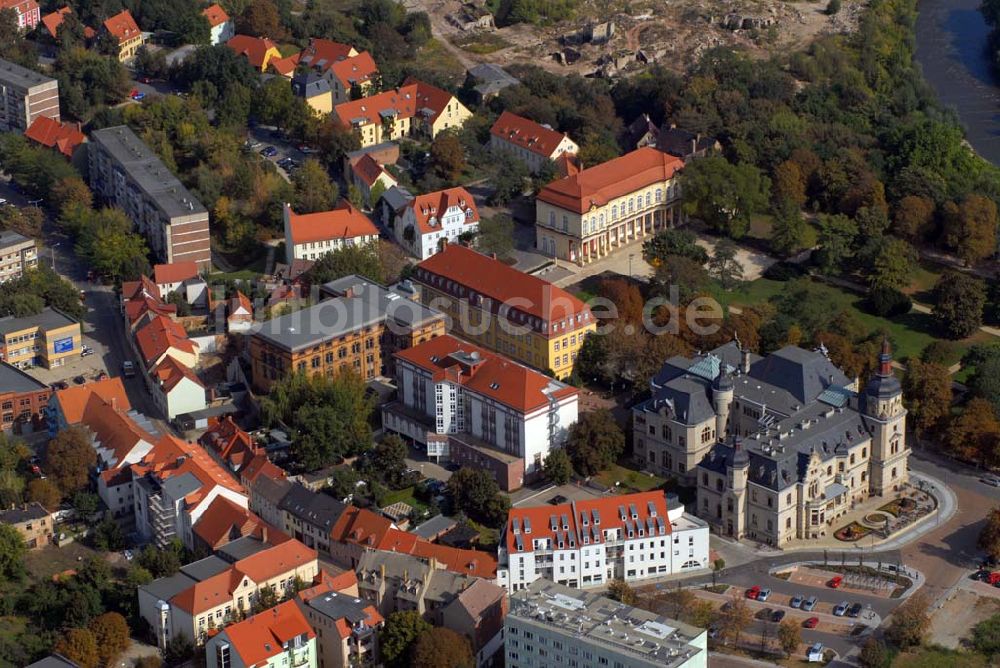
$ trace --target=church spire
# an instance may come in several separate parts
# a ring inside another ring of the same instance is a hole
[[[884,337],[882,343],[881,352],[879,356],[879,368],[878,375],[884,377],[892,376],[892,355],[890,343],[887,337]]]

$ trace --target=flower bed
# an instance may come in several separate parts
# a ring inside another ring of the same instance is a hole
[[[887,513],[897,517],[902,513],[914,510],[918,504],[912,499],[904,497],[889,502],[878,509],[879,511]]]
[[[834,533],[835,538],[839,540],[848,542],[857,540],[871,533],[871,529],[862,525],[857,522],[852,522],[852,523],[842,528]]]

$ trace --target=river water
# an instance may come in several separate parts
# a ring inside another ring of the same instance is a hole
[[[916,31],[916,57],[926,79],[944,105],[955,109],[966,131],[969,141],[978,153],[993,163],[1000,166],[1000,80],[993,72],[987,46],[990,29],[978,10],[980,0],[920,0]]]

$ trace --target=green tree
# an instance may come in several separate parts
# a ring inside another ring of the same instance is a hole
[[[971,265],[980,262],[997,251],[997,232],[998,216],[996,203],[992,199],[979,195],[969,195],[959,204],[949,203],[944,206],[944,215],[945,227],[944,232],[946,243],[957,251],[960,258],[967,264]]]
[[[155,579],[170,576],[178,572],[182,564],[181,555],[182,549],[179,545],[175,544],[167,549],[158,549],[148,544],[137,556],[136,563],[151,573]]]
[[[142,274],[150,272],[147,259],[148,251],[144,238],[131,232],[132,223],[121,210],[105,208],[90,215],[78,233],[76,251],[99,274],[118,280],[135,280]]]
[[[97,668],[100,664],[100,656],[96,639],[89,629],[71,628],[56,642],[55,651],[64,657],[74,662],[82,668]]]
[[[882,245],[881,249],[875,259],[873,272],[870,278],[870,283],[873,288],[880,289],[891,289],[899,291],[907,287],[915,269],[918,257],[916,250],[907,242],[890,236]]]
[[[42,235],[42,225],[44,221],[44,213],[37,207],[23,207],[5,206],[0,209],[0,230],[9,230],[30,238],[40,239]]]
[[[852,254],[852,247],[857,234],[857,227],[848,217],[841,215],[820,217],[820,228],[818,243],[820,247],[817,259],[819,268],[822,273],[829,275],[839,274]]]
[[[562,485],[568,483],[572,476],[573,469],[569,457],[564,449],[554,449],[548,454],[543,463],[543,473],[546,479],[556,485]]]
[[[309,278],[315,286],[352,274],[364,277],[378,283],[384,283],[383,271],[377,247],[373,245],[355,245],[345,246],[324,254],[313,266],[309,271]]]
[[[796,621],[790,620],[785,620],[780,623],[777,633],[779,644],[786,656],[790,657],[794,653],[801,641],[801,627]]]
[[[638,593],[627,583],[623,579],[615,578],[608,583],[607,590],[607,596],[612,599],[628,605],[635,606],[638,602]]]
[[[724,289],[730,290],[743,280],[744,272],[743,267],[736,258],[737,248],[733,242],[727,239],[721,239],[716,245],[708,264],[708,272],[719,281]]]
[[[772,176],[772,186],[771,191],[773,205],[777,211],[789,205],[799,209],[806,203],[806,180],[799,164],[791,160],[787,160],[777,165]]]
[[[979,463],[984,466],[994,466],[1000,463],[1000,420],[992,404],[983,398],[975,397],[966,403],[964,410],[958,415],[951,418],[944,436],[944,440],[952,454],[958,458]]]
[[[292,178],[295,191],[295,212],[302,214],[328,210],[332,208],[338,197],[338,187],[331,181],[326,169],[316,160],[311,158],[304,161],[300,169],[296,171]]]
[[[167,643],[163,653],[164,662],[169,666],[175,666],[182,665],[193,658],[196,653],[196,649],[190,638],[182,632],[174,634]]]
[[[450,629],[442,627],[435,627],[421,634],[412,648],[412,659],[410,665],[416,668],[458,668],[463,667],[470,668],[475,665],[472,647],[467,638]]]
[[[787,200],[777,207],[773,220],[773,224],[771,236],[771,246],[781,255],[786,257],[793,254],[802,248],[808,226],[798,206]]]
[[[397,434],[390,434],[380,441],[357,462],[358,469],[368,477],[378,480],[394,489],[399,489],[407,467],[405,459],[407,455],[407,446]]]
[[[125,535],[117,521],[108,512],[99,523],[95,525],[91,536],[94,547],[103,551],[116,551],[124,548],[126,545]]]
[[[994,508],[989,514],[977,540],[977,546],[981,549],[989,556],[995,558],[1000,559],[1000,508]]]
[[[708,262],[708,252],[701,246],[697,244],[697,235],[689,230],[674,228],[667,228],[659,232],[653,237],[643,243],[643,257],[647,262],[656,267],[668,264],[668,260],[680,256],[702,265]]]
[[[97,462],[96,452],[91,444],[88,433],[82,427],[72,426],[56,434],[49,442],[46,453],[46,467],[48,474],[63,493],[70,494],[87,486],[90,472]]]
[[[621,429],[610,412],[604,408],[580,414],[577,422],[570,427],[565,448],[574,468],[580,475],[591,476],[606,468],[616,461],[624,451],[625,439]]]
[[[455,508],[466,513],[475,520],[492,527],[499,527],[505,521],[510,508],[510,499],[501,492],[499,486],[492,474],[485,470],[463,467],[452,475],[447,484],[448,491],[452,498]]]
[[[0,9],[0,58],[30,68],[37,66],[37,52],[33,43],[28,41],[25,37],[25,31],[20,30],[18,14],[10,6]]]
[[[733,645],[738,646],[742,635],[753,621],[753,613],[750,609],[744,597],[734,591],[720,617],[721,630],[724,637],[732,641]]]
[[[421,617],[418,611],[398,611],[389,614],[379,637],[382,658],[390,668],[401,668],[410,664],[409,660],[411,649],[421,636],[431,631],[433,627]]]
[[[929,197],[914,195],[908,195],[900,200],[895,207],[892,228],[894,234],[913,243],[918,243],[927,237],[931,229],[935,208],[934,201]]]
[[[841,6],[841,0],[829,0],[826,9],[826,14],[831,16],[836,14],[840,12]]]
[[[377,181],[371,186],[368,198],[367,204],[370,209],[375,210],[378,205],[378,203],[384,194],[386,189],[384,184],[381,180]]]
[[[457,133],[453,131],[446,131],[439,134],[432,143],[430,153],[431,165],[438,176],[450,185],[456,184],[461,178],[466,166],[465,152]]]
[[[11,524],[0,524],[0,579],[7,580],[21,577],[24,572],[24,559],[27,553],[27,547],[20,532]]]
[[[236,29],[238,33],[279,40],[285,36],[277,6],[272,0],[253,0],[236,19]]]
[[[979,279],[961,272],[948,271],[940,278],[934,288],[934,301],[932,316],[943,334],[951,339],[961,339],[972,335],[978,330],[982,323],[987,296],[985,284]]]
[[[88,627],[96,641],[100,663],[104,665],[109,665],[129,647],[131,641],[129,627],[124,616],[117,612],[108,612],[93,618]]]
[[[708,156],[688,163],[679,178],[682,184],[683,206],[686,212],[703,220],[717,231],[735,238],[741,238],[749,228],[751,217],[765,209],[769,200],[770,180],[751,164],[733,164],[721,156]]]
[[[494,188],[487,201],[492,206],[505,206],[513,199],[523,193],[529,176],[529,172],[525,163],[513,156],[509,151],[493,151],[490,157],[490,162],[492,169],[490,181]]]
[[[902,385],[907,407],[917,429],[925,433],[935,431],[949,415],[952,397],[950,374],[942,364],[926,363],[918,359],[910,358],[907,362],[907,366]]]
[[[980,622],[973,627],[972,640],[972,645],[977,651],[990,656],[1000,653],[1000,616],[996,614]]]
[[[910,597],[893,611],[892,620],[885,634],[886,638],[901,649],[905,650],[922,643],[930,625],[930,620],[928,615],[929,603],[924,593],[918,592]]]
[[[514,228],[515,224],[512,218],[506,214],[498,214],[480,220],[476,242],[477,248],[482,252],[488,254],[495,254],[497,258],[506,259],[514,248]]]

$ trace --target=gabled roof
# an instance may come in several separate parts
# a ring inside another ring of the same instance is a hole
[[[111,454],[108,460],[114,462],[115,468],[120,467],[140,443],[144,442],[151,446],[157,439],[137,424],[127,413],[130,408],[120,406],[117,402],[117,398],[113,396],[107,401],[97,394],[92,392],[89,397],[81,421],[94,435],[102,450],[110,450]]]
[[[559,401],[577,395],[579,390],[488,350],[460,340],[450,335],[443,335],[397,353],[395,359],[411,364],[428,372],[436,382],[446,381],[461,385],[467,390],[525,413],[547,406],[551,400]]]
[[[154,265],[154,280],[157,285],[180,283],[187,280],[199,278],[199,272],[197,264],[192,261],[185,261],[173,263]]]
[[[431,112],[427,119],[433,123],[443,113],[450,102],[456,98],[449,92],[410,76],[404,81],[403,86],[416,86],[417,110],[426,110]]]
[[[220,495],[215,498],[194,525],[193,532],[207,544],[210,548],[214,549],[236,538],[249,535],[255,532],[262,523],[259,517],[225,497]]]
[[[195,383],[204,390],[205,386],[193,371],[176,360],[173,356],[168,354],[152,371],[153,377],[160,383],[160,387],[164,393],[170,393],[182,380],[187,379]]]
[[[383,517],[365,509],[348,506],[331,530],[331,539],[338,542],[355,544],[376,549],[381,542],[392,528],[392,523]]]
[[[146,296],[159,299],[159,289],[156,283],[152,279],[145,275],[141,275],[139,280],[123,282],[121,294],[124,301],[134,300]]]
[[[250,486],[261,477],[265,477],[272,480],[284,480],[286,477],[284,470],[270,462],[265,453],[259,451],[244,468],[241,472],[241,478]]]
[[[277,46],[271,39],[254,37],[247,35],[234,35],[225,45],[239,55],[245,56],[250,64],[258,69],[262,69],[268,61],[268,53],[273,50],[277,52]]]
[[[272,58],[267,66],[278,74],[284,76],[290,75],[296,68],[300,60],[301,52],[284,57]]]
[[[318,70],[322,73],[328,70],[335,62],[357,55],[357,51],[352,46],[326,39],[318,38],[310,38],[310,44],[302,51],[301,63]]]
[[[229,20],[230,17],[220,5],[216,3],[204,9],[202,13],[208,21],[211,27],[215,27]]]
[[[344,89],[349,91],[354,83],[360,85],[371,80],[378,72],[378,68],[369,52],[365,51],[355,56],[343,59],[336,62],[329,68],[331,72],[339,81]]]
[[[417,196],[410,201],[408,205],[413,210],[420,234],[427,234],[441,230],[440,218],[452,207],[460,209],[464,216],[463,224],[477,224],[480,219],[478,210],[473,197],[464,187],[455,187]]]
[[[136,342],[145,364],[148,365],[152,363],[169,350],[174,349],[193,354],[197,353],[198,347],[196,343],[188,338],[183,326],[167,317],[160,315],[154,318],[138,330],[135,335]]]
[[[226,627],[220,634],[229,641],[232,651],[240,657],[241,665],[250,666],[270,665],[270,660],[286,652],[285,646],[297,637],[302,636],[306,639],[315,638],[315,634],[295,601],[287,601],[240,622]]]
[[[364,154],[361,158],[353,163],[351,167],[356,176],[361,179],[370,189],[383,174],[389,174],[370,154]],[[394,185],[396,182],[395,178],[389,175]]]
[[[366,236],[378,236],[378,229],[366,215],[345,200],[337,208],[327,211],[304,214],[297,214],[292,211],[290,205],[285,204],[289,218],[289,227],[292,243],[298,244],[337,239],[350,239]]]
[[[60,27],[63,23],[66,15],[72,13],[72,7],[66,6],[57,10],[42,17],[41,21],[52,38],[56,38]]]
[[[581,500],[565,504],[511,508],[503,536],[509,554],[533,552],[535,540],[552,540],[552,549],[570,549],[584,546],[583,537],[588,537],[588,544],[599,545],[604,542],[604,530],[621,528],[624,540],[640,538],[639,531],[649,538],[669,535],[672,530],[668,512],[665,493],[660,490],[649,492]]]
[[[73,386],[55,392],[55,399],[61,409],[67,424],[72,425],[80,423],[83,417],[89,401],[92,396],[98,396],[103,402],[117,406],[120,410],[129,411],[131,407],[121,377],[110,377],[102,380],[93,381],[80,386]]]
[[[409,118],[419,115],[431,122],[435,121],[453,99],[451,93],[409,77],[400,88],[383,92],[379,94],[340,104],[335,107],[334,112],[344,125],[353,126],[381,123],[383,118],[393,117],[398,119]]]
[[[537,198],[560,208],[578,213],[585,213],[595,206],[603,206],[612,200],[653,184],[665,182],[684,166],[683,160],[651,147],[643,147],[619,157],[550,183],[539,192]]]
[[[443,250],[418,264],[413,278],[440,291],[444,286],[436,280],[450,281],[477,295],[491,299],[498,306],[505,303],[517,305],[510,309],[510,318],[522,312],[539,319],[553,327],[556,322],[578,314],[583,316],[583,321],[589,324],[591,320],[589,308],[582,301],[565,290],[542,279],[517,270],[500,261],[458,244],[448,244]]]
[[[75,124],[59,122],[45,116],[38,116],[24,133],[27,138],[45,146],[59,150],[65,156],[72,157],[75,148],[86,141],[86,137]]]
[[[230,316],[236,315],[239,310],[244,311],[246,315],[253,315],[253,305],[250,299],[241,291],[237,290],[236,294],[229,300],[228,310]]]
[[[130,12],[126,9],[104,21],[104,29],[118,40],[119,44],[135,38],[139,36],[140,32],[139,28]]]
[[[502,140],[546,158],[551,158],[559,146],[568,136],[553,129],[507,111],[504,111],[491,128],[491,135],[495,136]]]
[[[315,492],[307,488],[300,483],[295,483],[279,504],[280,509],[303,521],[316,526],[328,534],[332,529],[334,525],[348,507],[331,496],[321,492]]]
[[[306,546],[297,540],[291,539],[236,562],[235,567],[256,582],[263,582],[317,560],[317,551]]]

